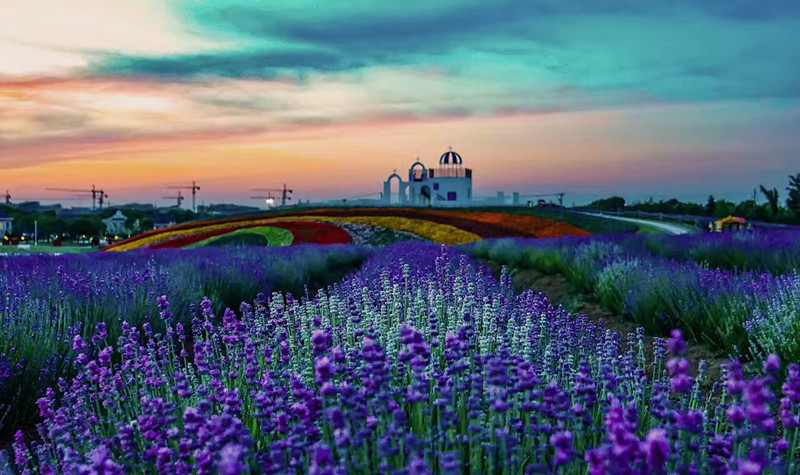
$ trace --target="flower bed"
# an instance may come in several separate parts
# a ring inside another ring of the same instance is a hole
[[[355,209],[327,209],[277,213],[255,217],[241,217],[190,223],[142,234],[108,247],[108,251],[121,251],[145,247],[153,247],[157,243],[222,229],[234,230],[249,227],[258,227],[281,221],[333,221],[325,218],[340,218],[335,222],[346,222],[377,225],[404,232],[410,232],[437,243],[460,244],[474,241],[481,238],[508,237],[558,237],[572,235],[581,236],[589,233],[567,223],[528,216],[499,213],[420,209],[412,208],[359,208]],[[448,233],[457,236],[448,238]],[[441,229],[437,224],[446,227]]]
[[[226,306],[234,307],[261,292],[268,294],[275,290],[291,292],[298,297],[337,281],[345,274],[358,269],[371,250],[354,246],[304,246],[281,248],[208,248],[185,251],[166,249],[156,252],[116,253],[95,253],[77,256],[34,255],[0,258],[0,294],[4,299],[0,314],[0,445],[8,439],[9,431],[20,427],[33,428],[38,416],[35,399],[43,395],[46,388],[57,384],[60,377],[69,377],[74,374],[73,362],[77,354],[71,350],[73,337],[77,335],[89,339],[94,328],[101,321],[105,323],[110,342],[120,337],[123,321],[136,326],[153,324],[152,299],[155,295],[170,294],[172,320],[187,326],[195,315],[194,305],[206,296],[213,300],[220,311]],[[0,473],[8,473],[1,456]]]
[[[340,217],[318,216],[301,216],[293,219],[305,219],[317,221],[324,221],[338,223],[355,223],[383,227],[398,231],[412,233],[434,243],[452,245],[459,245],[479,241],[480,237],[476,235],[451,226],[424,220],[396,217],[373,216]]]
[[[451,226],[424,220],[396,217],[376,216],[339,217],[307,215],[241,220],[235,223],[226,222],[201,226],[194,228],[184,228],[150,235],[107,248],[110,251],[124,251],[146,247],[154,249],[165,248],[178,248],[196,244],[204,240],[223,235],[241,229],[268,226],[289,229],[294,236],[294,243],[336,244],[352,243],[352,237],[340,228],[329,223],[353,223],[379,226],[403,232],[409,232],[436,243],[455,245],[470,243],[480,240],[479,236]],[[297,226],[301,222],[318,223],[319,225]],[[281,224],[287,222],[295,223],[288,228]]]
[[[705,369],[691,377],[686,344],[680,332],[654,340],[652,353],[641,330],[624,338],[550,303],[531,291],[515,294],[506,275],[499,282],[456,250],[406,242],[377,254],[358,273],[310,299],[297,300],[276,293],[216,314],[210,299],[202,299],[190,329],[173,323],[168,297],[158,298],[159,321],[139,327],[125,324],[120,338],[112,342],[100,326],[91,339],[73,338],[77,374],[38,400],[43,441],[30,451],[25,434],[18,431],[12,451],[17,471],[76,473],[332,473],[459,474],[463,473],[651,474],[798,474],[798,440],[800,421],[800,365],[784,365],[772,355],[755,374],[746,376],[740,363],[730,362],[724,379],[707,391]]]
[[[590,233],[567,223],[525,215],[509,214],[492,212],[462,211],[423,210],[422,215],[429,216],[450,217],[476,221],[480,223],[491,224],[512,231],[523,233],[529,237],[538,238],[550,238],[568,236],[586,236]]]
[[[235,239],[237,237],[247,238],[252,237],[260,238],[263,242],[258,241],[258,239],[243,242],[251,242],[255,245],[259,245],[275,247],[283,247],[291,245],[293,241],[293,236],[290,231],[272,226],[254,227],[253,228],[245,227],[224,235],[212,237],[198,242],[189,246],[189,248],[198,247],[229,245],[219,241],[230,239]]]
[[[291,232],[293,237],[293,244],[351,244],[353,241],[352,237],[342,228],[328,223],[315,222],[295,221],[278,222],[274,221],[269,226],[285,229]]]

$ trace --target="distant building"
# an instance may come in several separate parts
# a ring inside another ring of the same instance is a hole
[[[165,215],[161,215],[153,218],[153,230],[162,229],[168,227],[173,226],[177,224],[175,220],[171,216]]]
[[[230,215],[261,212],[260,208],[252,206],[232,204],[221,203],[219,204],[213,204],[201,207],[203,212],[213,215]]]
[[[61,218],[78,218],[92,215],[96,212],[90,208],[82,207],[78,208],[74,207],[67,209],[62,209],[57,211],[57,215]]]
[[[4,236],[13,232],[13,224],[14,218],[5,213],[0,210],[0,236]]]
[[[115,235],[127,233],[127,228],[126,224],[128,217],[124,215],[121,211],[117,210],[115,214],[108,218],[102,220],[106,227],[106,233],[109,234],[115,234]]]
[[[150,211],[154,209],[154,205],[147,203],[128,203],[123,205],[115,206],[116,208],[132,210],[145,211]]]
[[[404,181],[397,173],[392,174],[384,183],[384,189],[382,200],[384,204],[396,204],[418,206],[447,207],[468,206],[472,200],[472,169],[464,168],[462,157],[451,149],[440,156],[439,167],[428,169],[425,165],[418,161],[411,165],[408,171],[408,180]],[[394,179],[398,181],[399,193],[396,197],[392,197],[391,188]]]
[[[16,208],[22,211],[31,212],[46,212],[50,211],[59,212],[62,208],[61,204],[43,205],[37,201],[27,201],[15,205]]]

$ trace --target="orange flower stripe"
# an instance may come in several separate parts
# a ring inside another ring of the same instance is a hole
[[[422,215],[426,214],[434,216],[450,217],[470,220],[482,223],[498,225],[508,229],[525,233],[537,237],[560,237],[566,235],[576,235],[581,236],[590,235],[590,233],[571,224],[559,221],[527,215],[508,214],[495,212],[465,211],[422,210]]]

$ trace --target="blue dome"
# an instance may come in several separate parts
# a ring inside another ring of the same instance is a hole
[[[463,164],[462,157],[457,153],[451,150],[444,153],[440,158],[439,165],[459,165]]]

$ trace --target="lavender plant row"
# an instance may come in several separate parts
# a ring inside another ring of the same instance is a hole
[[[171,295],[173,322],[188,324],[191,319],[191,309],[206,295],[216,302],[218,310],[251,298],[258,293],[279,289],[302,294],[306,285],[314,290],[339,278],[339,272],[351,271],[363,262],[367,250],[356,247],[306,247],[283,249],[215,249],[73,256],[0,257],[0,423],[12,428],[31,423],[37,414],[34,400],[61,377],[73,374],[72,362],[79,355],[71,349],[72,340],[78,335],[88,340],[98,323],[103,322],[112,341],[121,336],[123,319],[136,326],[151,320],[155,315],[152,303],[158,295]]]
[[[602,304],[614,313],[631,318],[652,334],[663,335],[673,328],[682,328],[692,340],[704,343],[719,351],[761,361],[770,353],[775,353],[784,359],[795,361],[800,359],[800,274],[797,270],[775,276],[771,273],[712,268],[703,263],[673,260],[652,255],[614,238],[538,242],[527,240],[504,240],[480,243],[467,249],[474,255],[517,267],[534,268],[549,274],[564,274],[578,290],[595,295]],[[700,241],[753,243],[752,236],[737,241],[698,237]]]
[[[692,379],[683,336],[676,331],[668,341],[656,338],[651,357],[647,357],[643,330],[624,339],[578,315],[571,315],[530,291],[515,296],[506,274],[498,281],[456,250],[409,243],[390,247],[367,262],[360,273],[305,300],[275,293],[216,315],[211,301],[204,298],[190,327],[174,322],[168,297],[158,298],[159,321],[138,326],[124,323],[122,336],[113,342],[101,323],[90,340],[74,336],[77,376],[62,380],[37,403],[44,421],[40,427],[41,441],[33,444],[20,431],[6,462],[17,471],[37,470],[41,473],[387,473],[410,474],[500,473],[629,474],[692,473],[729,474],[796,473],[800,416],[800,366],[791,365],[782,388],[776,381],[781,361],[770,355],[760,376],[745,378],[740,364],[732,362],[723,381],[704,392],[704,365]]]

